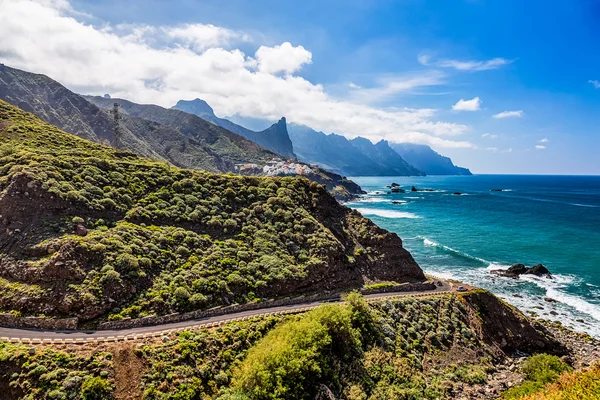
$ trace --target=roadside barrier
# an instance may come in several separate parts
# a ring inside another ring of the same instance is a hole
[[[314,309],[320,306],[321,304],[287,310],[281,310],[270,312],[263,312],[255,315],[230,318],[220,321],[201,323],[195,323],[189,326],[169,329],[148,333],[101,337],[68,339],[58,338],[48,338],[44,339],[34,338],[4,337],[0,337],[0,342],[20,343],[31,345],[68,345],[72,344],[81,345],[88,343],[112,343],[150,339],[173,335],[181,332],[194,330],[209,329],[230,323],[244,321],[256,318],[303,313]],[[411,293],[404,293],[374,298],[367,298],[366,301],[372,303],[385,302],[404,297],[428,297],[451,294],[453,291],[439,291],[437,292],[409,294]],[[341,301],[337,303],[345,303]]]

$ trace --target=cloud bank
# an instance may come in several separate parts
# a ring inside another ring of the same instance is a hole
[[[276,46],[260,46],[251,56],[235,47],[256,45],[248,35],[213,25],[193,24],[173,26],[123,25],[91,25],[85,16],[73,9],[67,0],[13,0],[3,2],[0,17],[0,61],[10,66],[48,75],[80,93],[99,94],[109,93],[114,97],[122,97],[138,102],[153,103],[169,107],[181,99],[203,98],[210,103],[218,115],[237,115],[275,120],[284,115],[292,122],[308,125],[318,130],[339,133],[349,137],[362,136],[375,140],[384,139],[396,142],[414,142],[449,148],[468,148],[474,146],[467,141],[458,141],[450,138],[467,132],[467,125],[435,120],[436,110],[404,108],[387,109],[375,107],[359,98],[339,99],[329,95],[322,85],[308,81],[297,73],[313,62],[311,53],[303,47],[286,42]],[[427,77],[416,81],[391,80],[371,89],[360,89],[364,97],[389,95],[413,86],[433,84],[437,77]]]

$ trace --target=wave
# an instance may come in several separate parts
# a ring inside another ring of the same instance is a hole
[[[548,199],[543,199],[534,197],[526,196],[519,196],[515,198],[517,198],[530,200],[535,201],[544,202],[567,205],[581,207],[595,208],[599,208],[600,206],[600,205],[595,205],[576,203],[565,202],[556,200]]]
[[[403,198],[410,199],[421,199],[424,197],[412,197],[406,196]]]
[[[371,203],[388,202],[391,200],[381,197],[362,197],[358,199],[357,203]]]
[[[391,210],[385,210],[365,208],[359,208],[354,209],[364,215],[373,215],[385,218],[391,218],[396,219],[400,218],[415,219],[422,218],[415,214],[407,212],[403,212]]]
[[[461,257],[480,262],[483,264],[491,265],[493,263],[478,257],[473,256],[469,254],[453,248],[440,244],[422,236],[417,236],[417,238],[423,240],[424,245],[429,246],[435,247],[440,249],[445,250]]]
[[[546,296],[566,305],[570,306],[580,312],[588,315],[600,322],[600,306],[588,302],[584,299],[575,295],[566,293],[560,289],[566,288],[568,284],[573,284],[577,279],[577,277],[570,275],[562,275],[558,274],[554,275],[554,279],[546,279],[533,276],[522,276],[521,279],[533,283],[546,291]]]

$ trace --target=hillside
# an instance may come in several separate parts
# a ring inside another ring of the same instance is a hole
[[[428,146],[424,145],[405,143],[390,143],[391,148],[399,154],[409,163],[429,175],[472,175],[469,169],[455,166],[450,158],[443,156],[436,152]]]
[[[114,103],[118,103],[122,111],[129,115],[166,126],[205,146],[215,153],[234,164],[245,163],[265,163],[277,155],[265,149],[257,144],[223,128],[194,115],[178,110],[165,108],[155,105],[138,104],[122,99],[108,99],[97,96],[85,96],[85,99],[99,107],[108,110],[113,108]]]
[[[341,135],[331,134],[327,135],[321,132],[317,132],[306,126],[290,124],[288,129],[296,154],[302,161],[312,164],[317,164],[322,167],[347,176],[398,176],[423,175],[423,173],[410,165],[388,146],[387,141],[381,141],[375,145],[367,139],[357,138],[351,141]]]
[[[254,131],[232,122],[226,119],[217,117],[214,113],[213,109],[203,100],[199,99],[189,101],[181,100],[172,108],[196,115],[203,119],[211,122],[228,130],[244,137],[275,153],[287,158],[295,158],[292,143],[288,134],[285,118],[282,118],[279,122],[264,130],[259,132]]]
[[[238,136],[207,123],[196,123],[194,135],[188,136],[174,128],[148,120],[124,114],[120,122],[122,137],[119,147],[156,160],[167,161],[177,166],[216,172],[235,171],[235,163],[261,160],[265,162],[272,158],[273,154]],[[60,84],[44,75],[35,74],[0,65],[0,98],[27,111],[34,113],[41,119],[77,136],[100,143],[115,145],[113,115],[89,102],[83,97],[70,91]],[[111,108],[114,102],[107,98]]]
[[[349,295],[347,304],[323,306],[301,315],[270,316],[226,324],[216,329],[206,329],[166,335],[162,338],[117,343],[35,347],[33,352],[25,345],[0,343],[0,388],[6,400],[24,399],[84,398],[116,400],[135,399],[153,400],[182,399],[256,400],[263,399],[342,399],[346,400],[431,399],[465,398],[474,399],[491,399],[503,390],[507,374],[516,379],[518,374],[511,371],[511,351],[563,353],[566,349],[538,326],[533,325],[522,315],[485,292],[475,292],[467,295],[444,295],[425,298],[404,298],[368,303],[355,294]],[[495,319],[508,322],[508,326],[488,325],[490,319],[480,320],[477,315],[482,312],[473,305],[486,301],[491,307],[487,312]],[[524,328],[531,344],[524,343],[513,329],[518,325]],[[581,400],[594,398],[582,396]]]
[[[106,99],[102,97],[85,96],[89,101],[102,108],[110,109],[116,100],[124,113],[156,122],[181,132],[192,140],[213,148],[217,152],[216,148],[225,149],[226,158],[233,159],[234,163],[222,167],[219,171],[229,171],[234,170],[239,173],[234,164],[257,164],[254,168],[242,172],[247,175],[264,175],[263,168],[267,162],[279,156],[263,149],[256,144],[242,138],[244,146],[240,147],[234,146],[229,142],[227,138],[239,138],[237,135],[192,114],[174,109],[167,109],[154,105],[143,105],[120,99]],[[348,200],[363,192],[357,184],[336,173],[319,168],[310,168],[310,172],[303,173],[302,175],[313,181],[322,184],[339,200]],[[283,131],[287,138],[286,122],[284,118],[262,133],[269,137]],[[197,132],[207,132],[213,131],[213,135],[208,137],[203,133],[200,137]],[[258,151],[262,156],[251,156]],[[283,161],[289,164],[294,164],[294,161]]]
[[[281,178],[220,175],[178,168],[88,141],[66,133],[5,102],[0,102],[0,309],[25,315],[74,316],[83,321],[101,318],[117,319],[184,311],[318,290],[360,287],[366,280],[403,282],[424,280],[424,275],[397,235],[381,229],[355,211],[340,205],[322,186],[301,178]]]

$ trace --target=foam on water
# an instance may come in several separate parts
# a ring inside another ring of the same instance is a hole
[[[355,210],[366,216],[373,215],[385,218],[396,218],[415,219],[422,218],[415,214],[408,212],[403,212],[391,210],[386,210],[366,208],[362,208],[358,207],[360,208],[355,208]]]
[[[424,245],[429,246],[435,247],[455,254],[456,255],[473,260],[481,262],[481,263],[490,265],[490,262],[481,258],[476,257],[469,254],[445,245],[440,244],[422,236],[417,236],[417,238],[423,240]]]
[[[544,318],[560,322],[574,330],[583,331],[593,336],[600,337],[600,305],[593,304],[587,301],[582,297],[564,292],[570,285],[583,285],[582,280],[574,275],[564,274],[555,274],[552,279],[544,278],[533,275],[522,275],[519,279],[505,278],[490,274],[491,269],[506,269],[511,266],[495,262],[491,262],[439,243],[422,236],[417,236],[416,239],[422,240],[425,246],[432,247],[446,251],[451,254],[478,261],[488,266],[479,268],[459,269],[451,267],[438,267],[431,269],[427,268],[427,272],[441,278],[458,280],[472,285],[490,290],[509,303],[515,306],[524,312],[534,312]],[[558,303],[549,303],[543,300],[544,296],[554,299]],[[518,293],[520,298],[513,295]]]

